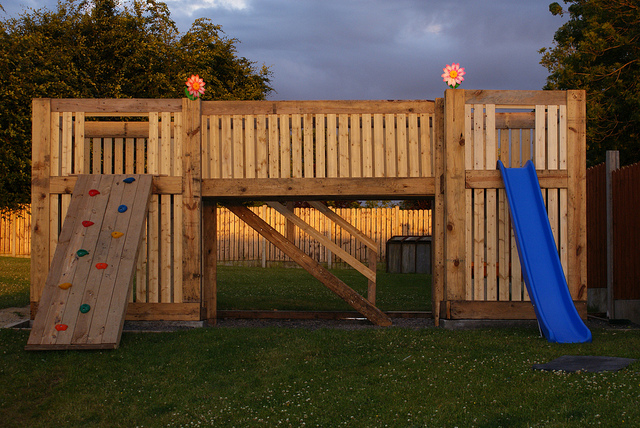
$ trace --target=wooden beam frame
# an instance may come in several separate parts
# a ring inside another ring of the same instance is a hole
[[[373,323],[380,326],[387,326],[391,325],[391,321],[389,317],[331,273],[293,244],[286,239],[285,237],[246,207],[239,205],[233,205],[225,204],[227,208],[242,220],[263,236],[327,287]]]
[[[235,198],[253,200],[295,199],[297,200],[313,198],[323,200],[340,198],[345,199],[361,198],[366,199],[421,198],[434,195],[435,189],[435,178],[242,178],[238,179],[202,179],[202,196],[223,199]]]

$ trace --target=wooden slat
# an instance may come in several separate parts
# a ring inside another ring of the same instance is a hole
[[[369,114],[361,114],[362,126],[361,134],[362,148],[362,177],[373,177],[373,154],[374,152],[373,147],[371,115]]]
[[[266,115],[258,115],[256,118],[256,177],[261,178],[266,178],[268,175],[268,155],[269,151],[268,146],[268,136],[266,126]]]
[[[555,104],[559,105],[566,104],[566,93],[563,91],[546,91],[524,90],[511,90],[507,91],[501,90],[465,90],[464,93],[466,98],[466,102],[470,104],[487,104],[504,105],[513,108],[517,106],[521,108],[530,107],[540,104]]]
[[[326,153],[327,177],[331,178],[338,177],[338,145],[337,116],[334,114],[328,114],[326,117],[327,124],[326,131]]]
[[[480,188],[486,189],[491,188],[505,188],[499,171],[475,171],[466,171],[465,176],[465,183],[466,187],[471,189]],[[540,186],[543,188],[567,188],[568,184],[568,175],[566,171],[554,170],[536,170]]]
[[[232,115],[232,125],[230,130],[232,137],[231,141],[232,147],[231,153],[233,161],[232,166],[232,178],[245,178],[244,171],[244,155],[245,143],[243,140],[243,117],[240,115]]]
[[[303,148],[304,166],[303,176],[306,178],[311,178],[315,177],[314,164],[314,134],[313,115],[309,114],[303,114]]]
[[[350,177],[362,177],[362,137],[360,119],[360,115],[355,114],[350,116],[351,127],[349,155],[350,163]]]
[[[435,169],[433,165],[435,156],[435,149],[434,145],[438,143],[432,138],[432,134],[435,135],[435,130],[432,131],[429,124],[431,116],[435,122],[435,117],[425,114],[419,114],[420,124],[419,135],[420,140],[421,166],[422,176],[427,177],[433,176]]]
[[[307,201],[308,204],[326,216],[330,220],[355,237],[373,251],[378,251],[378,244],[359,229],[353,226],[351,223],[347,222],[333,211],[321,202],[317,201]]]
[[[533,306],[530,302],[497,302],[457,301],[450,301],[448,310],[451,319],[476,319],[495,320],[499,319],[504,320],[535,320],[536,318]],[[587,301],[573,301],[582,319],[586,320],[587,314]]]
[[[312,275],[349,304],[373,323],[382,326],[387,326],[391,325],[391,321],[386,315],[349,287],[343,282],[321,266],[320,264],[313,260],[291,243],[273,228],[245,207],[229,205],[227,208],[252,227],[295,261]]]
[[[417,177],[421,175],[420,168],[421,161],[423,160],[422,154],[420,150],[420,145],[418,123],[418,114],[410,114],[408,117],[408,140],[407,144],[408,156],[408,176],[413,177]]]
[[[253,115],[247,115],[244,119],[244,151],[245,149],[244,158],[244,162],[245,178],[252,178],[256,177],[256,150],[255,127],[255,119]]]
[[[327,176],[326,159],[326,139],[325,116],[324,114],[315,114],[316,132],[316,148],[315,152],[316,160],[315,177],[320,178]]]
[[[382,114],[373,114],[373,140],[374,172],[373,177],[385,177],[385,148],[384,135],[385,137],[384,128],[384,118]]]
[[[395,123],[395,114],[384,114],[385,132],[385,177],[398,177],[398,169],[396,128]]]
[[[279,115],[280,157],[280,177],[285,178],[291,177],[291,149],[290,120],[289,115],[283,114]]]
[[[269,149],[268,153],[269,171],[269,178],[276,178],[280,177],[280,157],[278,123],[278,116],[274,114],[270,114],[268,117],[269,137],[269,141],[268,145]]]

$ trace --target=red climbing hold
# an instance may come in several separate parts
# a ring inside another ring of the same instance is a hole
[[[58,331],[66,331],[68,327],[66,324],[57,324],[56,326],[55,324],[55,329]]]
[[[95,196],[101,193],[99,191],[95,189],[90,189],[92,190],[89,190],[88,194],[91,196]]]
[[[97,263],[96,266],[97,269],[106,269],[108,265],[107,263]]]
[[[85,227],[88,227],[94,224],[94,222],[85,220],[86,221],[82,221],[82,225]]]

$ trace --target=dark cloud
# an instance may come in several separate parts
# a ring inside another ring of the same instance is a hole
[[[451,0],[446,2],[425,0],[169,0],[168,4],[181,31],[185,32],[196,18],[205,17],[222,26],[226,36],[239,39],[238,53],[257,64],[270,66],[274,74],[272,84],[276,91],[270,99],[430,99],[441,96],[446,88],[440,76],[445,63],[459,62],[467,71],[462,88],[503,89],[539,89],[544,85],[547,72],[539,63],[539,48],[551,46],[554,32],[565,21],[549,14],[547,2],[526,0],[502,0],[489,2],[473,0]],[[55,0],[27,0],[30,7],[55,7]],[[14,16],[21,2],[4,0],[3,7]]]

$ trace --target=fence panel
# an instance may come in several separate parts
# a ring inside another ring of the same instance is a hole
[[[638,207],[640,207],[640,162],[619,169],[612,172],[612,189],[614,204],[613,210],[614,248],[614,299],[629,300],[640,299],[640,227],[638,227]]]
[[[589,288],[606,288],[607,284],[607,266],[606,243],[606,193],[605,184],[606,164],[602,163],[587,170],[587,255],[588,263],[587,267],[588,285]]]

